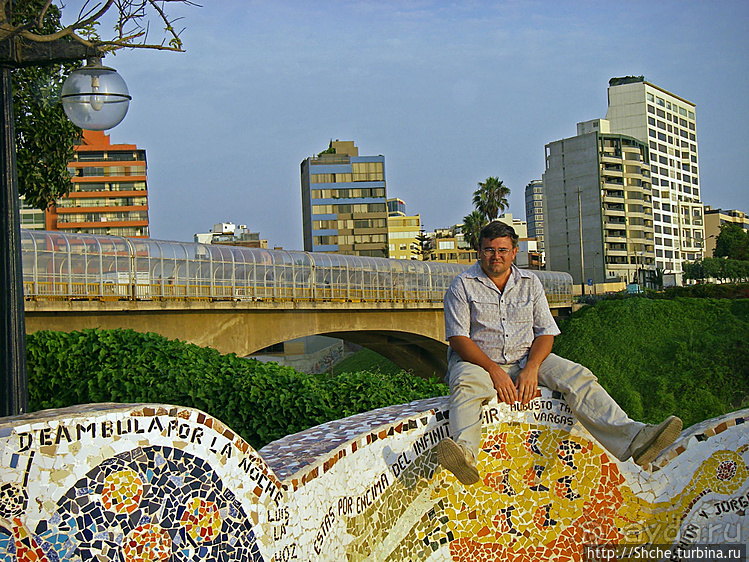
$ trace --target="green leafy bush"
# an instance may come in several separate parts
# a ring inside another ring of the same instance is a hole
[[[741,299],[749,299],[749,283],[737,283],[711,284],[704,283],[696,285],[668,287],[661,295],[665,298],[688,297],[695,298]]]
[[[424,381],[404,372],[391,373],[371,372],[345,373],[332,378],[328,375],[307,375],[277,364],[240,358],[233,354],[221,355],[217,351],[130,330],[86,330],[72,333],[42,331],[27,336],[30,406],[34,410],[97,402],[139,403],[146,402],[173,404],[198,408],[220,419],[257,449],[280,437],[332,420],[390,405],[445,394],[448,388],[434,381]]]

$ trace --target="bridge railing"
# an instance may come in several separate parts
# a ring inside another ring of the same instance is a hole
[[[171,299],[294,301],[413,302],[441,302],[453,278],[468,267],[464,265],[296,251],[276,250],[95,235],[23,230],[22,237],[24,292],[27,299],[150,300]],[[572,278],[567,272],[533,271],[542,280],[551,307],[572,306]]]

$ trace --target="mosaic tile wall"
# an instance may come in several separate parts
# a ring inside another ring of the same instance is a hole
[[[448,434],[444,398],[426,400],[338,420],[280,440],[257,452],[219,421],[197,410],[157,405],[98,405],[37,413],[15,418],[0,418],[0,560],[5,561],[292,561],[402,561],[585,560],[583,544],[678,545],[726,543],[746,545],[749,540],[749,431],[749,409],[685,429],[678,441],[645,470],[609,456],[575,421],[563,400],[546,390],[525,409],[493,403],[484,409],[484,440],[479,465],[482,482],[466,488],[437,465],[434,445]]]

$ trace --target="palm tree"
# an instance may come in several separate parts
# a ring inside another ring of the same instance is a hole
[[[478,183],[478,188],[473,194],[473,203],[478,212],[488,221],[494,221],[499,215],[499,213],[509,207],[507,197],[510,193],[510,189],[504,185],[502,180],[497,177],[488,177],[485,181]]]
[[[662,290],[664,282],[664,270],[660,268],[657,268],[648,272],[648,282],[657,290]]]
[[[472,248],[478,251],[479,239],[479,235],[481,230],[486,223],[484,215],[479,211],[473,211],[472,213],[464,217],[462,230],[465,241],[469,243]]]

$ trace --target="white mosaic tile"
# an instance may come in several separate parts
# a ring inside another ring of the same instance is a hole
[[[145,557],[168,551],[180,560],[214,560],[220,550],[227,560],[370,560],[485,561],[508,558],[532,560],[578,559],[585,537],[612,543],[636,540],[666,541],[669,524],[677,540],[689,545],[715,525],[722,525],[724,536],[749,537],[745,503],[749,506],[749,434],[749,411],[739,412],[689,428],[647,471],[608,456],[573,419],[565,403],[544,389],[538,402],[525,410],[491,402],[484,410],[484,450],[478,459],[482,482],[466,488],[436,464],[433,446],[447,434],[444,397],[387,408],[322,425],[270,444],[257,453],[220,422],[198,411],[170,406],[89,406],[0,420],[0,560],[62,560],[95,555]]]

